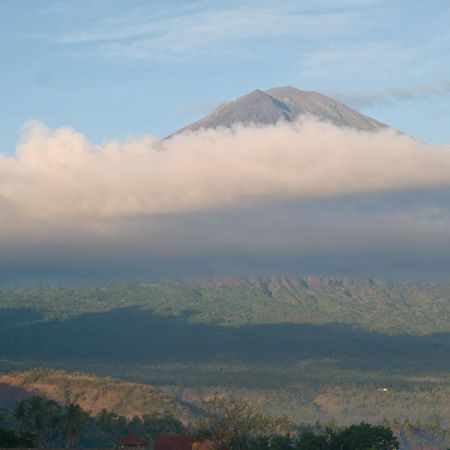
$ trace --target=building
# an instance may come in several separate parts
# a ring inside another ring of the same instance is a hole
[[[156,437],[154,450],[192,450],[193,445],[195,440],[192,436],[186,435],[163,435]]]
[[[147,444],[145,441],[138,437],[134,435],[129,435],[117,442],[117,449],[134,450],[146,450]]]

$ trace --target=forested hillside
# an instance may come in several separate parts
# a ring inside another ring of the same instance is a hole
[[[145,307],[162,316],[181,315],[191,322],[231,324],[237,325],[249,323],[342,323],[362,326],[367,329],[393,334],[407,333],[418,334],[450,331],[450,281],[426,282],[339,279],[312,277],[304,279],[288,277],[267,277],[269,278],[213,280],[194,282],[171,281],[158,283],[59,285],[24,287],[3,287],[0,292],[0,308],[32,308],[40,312],[46,320],[64,319],[86,313],[101,312],[129,306]]]
[[[71,402],[79,404],[83,409],[92,414],[97,414],[106,409],[128,418],[146,415],[170,413],[183,420],[188,420],[195,415],[196,408],[176,401],[169,393],[148,384],[140,384],[112,378],[78,373],[71,373],[46,369],[34,369],[26,371],[0,374],[0,408],[9,408],[18,402],[33,395],[45,396],[61,404],[66,404]]]
[[[309,421],[334,417],[345,424],[363,419],[371,421],[397,417],[430,420],[440,417],[445,421],[450,421],[450,282],[399,282],[376,280],[271,277],[264,279],[239,279],[181,282],[87,285],[3,286],[0,296],[0,368],[3,372],[39,367],[45,367],[117,377],[154,386],[179,402],[195,406],[201,398],[214,392],[236,392],[249,398],[263,410],[274,415],[288,414],[296,420]]]

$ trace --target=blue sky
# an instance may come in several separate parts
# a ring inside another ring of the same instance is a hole
[[[0,0],[1,72],[2,100],[0,104],[0,152],[13,153],[23,125],[28,119],[37,119],[51,127],[70,126],[82,132],[97,143],[134,135],[155,134],[162,137],[210,112],[218,103],[235,98],[257,88],[291,85],[302,89],[319,91],[335,97],[371,116],[430,143],[450,143],[450,2],[446,0],[398,0],[234,1],[193,1],[39,0]]]
[[[450,272],[450,0],[317,0],[177,1],[137,0],[0,0],[1,70],[0,149],[0,273],[21,276],[83,276],[101,273],[150,277],[238,273],[304,273],[439,276]],[[307,121],[301,126],[279,123],[275,128],[248,128],[179,135],[161,144],[154,136],[164,137],[207,114],[223,101],[232,100],[251,91],[285,85],[325,93],[418,139],[392,132],[362,133]]]

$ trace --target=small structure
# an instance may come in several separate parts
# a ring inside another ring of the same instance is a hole
[[[155,442],[154,450],[192,450],[193,445],[195,440],[192,436],[186,435],[161,435],[156,437]]]
[[[147,446],[146,442],[138,437],[134,435],[128,435],[128,436],[120,440],[117,444],[117,448],[121,449],[132,450],[145,450]]]
[[[208,439],[203,440],[198,442],[195,442],[192,447],[192,450],[228,450],[227,446],[216,441]]]

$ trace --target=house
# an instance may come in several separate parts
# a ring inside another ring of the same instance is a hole
[[[117,442],[117,449],[136,450],[145,450],[147,446],[146,442],[138,437],[134,435],[129,435]]]
[[[192,450],[228,450],[228,447],[216,441],[208,439],[207,439],[193,443]]]
[[[192,450],[193,445],[195,440],[192,436],[186,435],[163,435],[156,437],[154,450]]]

